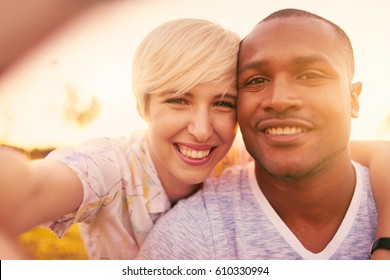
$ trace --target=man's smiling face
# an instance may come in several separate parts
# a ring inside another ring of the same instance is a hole
[[[276,177],[287,178],[298,178],[320,170],[326,163],[340,155],[348,147],[351,117],[356,117],[358,110],[358,97],[361,88],[360,84],[351,85],[349,68],[337,45],[336,34],[330,25],[317,19],[298,17],[287,17],[274,19],[261,23],[243,40],[240,50],[238,66],[238,121],[248,151],[266,171]]]

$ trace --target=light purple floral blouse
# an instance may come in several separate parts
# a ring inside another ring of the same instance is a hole
[[[170,202],[160,182],[150,157],[145,137],[140,133],[132,135],[131,139],[122,138],[118,139],[100,138],[90,140],[77,147],[58,149],[49,154],[48,158],[62,162],[71,168],[79,177],[82,183],[84,192],[84,198],[78,210],[46,225],[50,228],[61,238],[73,223],[79,223],[80,231],[90,259],[134,259],[137,254],[142,243],[158,217],[171,208]]]

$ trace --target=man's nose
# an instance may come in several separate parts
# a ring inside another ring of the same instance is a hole
[[[293,86],[291,82],[284,78],[280,78],[272,81],[272,83],[269,87],[262,104],[264,110],[268,111],[272,111],[282,113],[291,109],[295,109],[296,110],[302,107],[302,102],[297,88]]]

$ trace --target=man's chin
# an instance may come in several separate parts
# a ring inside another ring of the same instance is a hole
[[[291,162],[287,164],[285,163],[275,163],[272,165],[261,165],[265,172],[269,174],[272,177],[276,179],[285,180],[295,180],[302,179],[308,176],[313,173],[311,169],[307,167],[301,166],[301,164],[297,163],[291,163]]]

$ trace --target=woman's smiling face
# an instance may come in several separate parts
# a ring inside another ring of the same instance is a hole
[[[189,92],[182,96],[177,96],[173,93],[155,94],[149,96],[147,121],[149,125],[148,138],[151,156],[161,181],[166,189],[172,186],[176,188],[191,187],[204,181],[218,162],[224,157],[229,150],[234,140],[237,131],[236,110],[236,89],[232,86],[229,92],[220,92],[222,82],[198,85]]]

